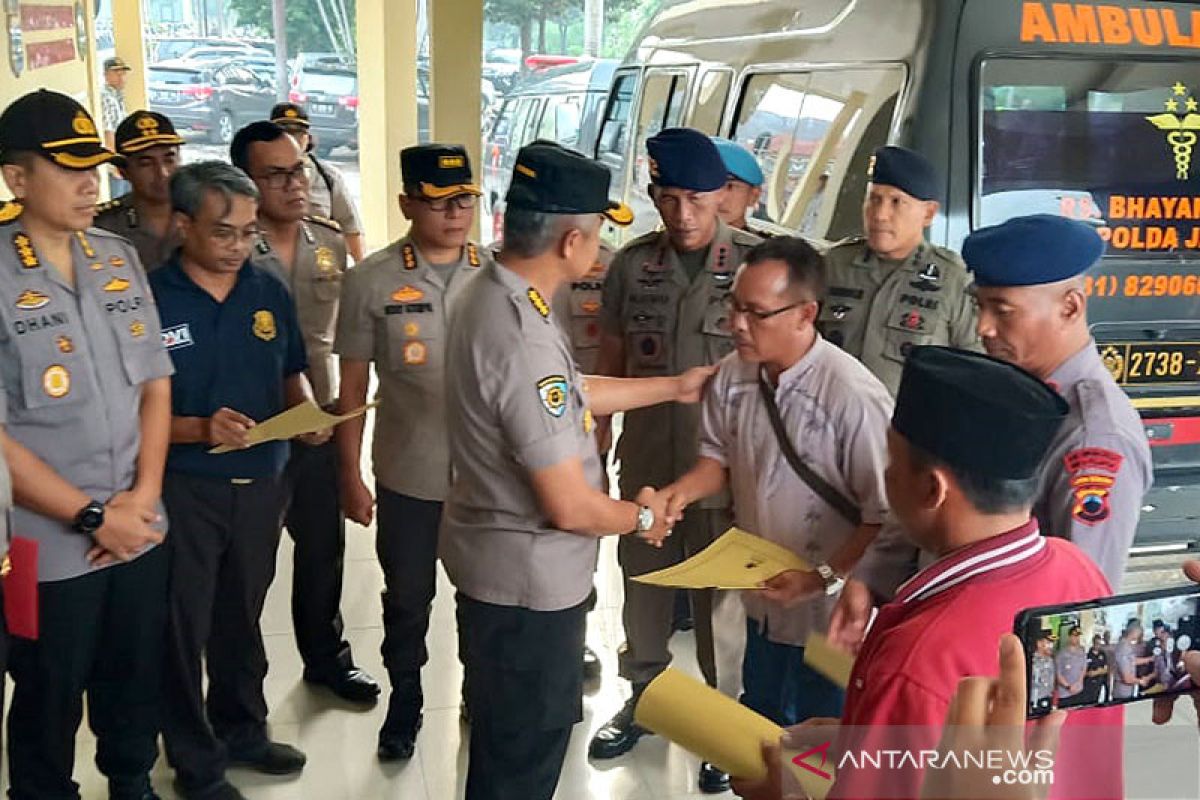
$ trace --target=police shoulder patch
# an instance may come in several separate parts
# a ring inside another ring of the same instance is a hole
[[[549,318],[551,311],[550,307],[544,298],[536,288],[530,287],[527,291],[527,295],[535,310],[544,318]]]
[[[731,242],[738,246],[747,247],[752,247],[761,243],[763,238],[753,233],[739,229],[731,229]]]
[[[320,215],[309,215],[305,217],[306,221],[322,226],[337,233],[342,233],[342,226],[336,221]]]
[[[564,376],[555,374],[547,376],[538,381],[537,386],[539,397],[544,408],[552,417],[561,418],[566,410],[568,390],[568,382]]]
[[[1124,459],[1121,453],[1104,448],[1094,447],[1084,447],[1069,452],[1063,459],[1063,466],[1071,476],[1072,503],[1071,514],[1074,520],[1089,527],[1097,525],[1108,519],[1111,513],[1110,495]]]
[[[17,219],[23,211],[23,205],[15,201],[7,201],[0,204],[0,224],[8,223]]]
[[[95,210],[97,214],[102,214],[112,210],[121,208],[123,205],[121,198],[117,198],[103,202],[97,204]]]

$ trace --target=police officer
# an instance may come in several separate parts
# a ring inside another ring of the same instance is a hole
[[[232,762],[275,776],[300,772],[306,757],[294,748],[268,739],[263,684],[268,668],[259,620],[275,568],[276,552],[288,496],[284,472],[289,443],[273,440],[248,449],[254,425],[312,397],[299,319],[289,290],[275,274],[250,263],[249,255],[258,230],[256,185],[242,171],[223,162],[209,161],[184,165],[171,180],[171,194],[183,235],[183,246],[151,279],[169,351],[177,371],[172,383],[172,431],[164,489],[167,508],[176,520],[169,542],[172,574],[164,735],[167,755],[176,772],[176,790],[186,798],[237,800],[243,796],[224,779],[225,767]],[[306,437],[314,446],[330,436],[328,431]],[[202,689],[202,654],[208,675],[207,698]],[[214,446],[231,448],[233,452],[211,453]]]
[[[599,359],[600,373],[628,377],[663,375],[698,365],[714,364],[734,348],[724,303],[744,255],[759,239],[729,227],[717,216],[728,171],[710,137],[692,129],[666,129],[646,142],[651,163],[651,194],[666,229],[634,240],[616,254],[605,282],[602,306],[603,336]],[[668,546],[657,550],[631,538],[619,541],[618,555],[625,577],[624,626],[627,644],[620,656],[620,675],[633,683],[633,696],[611,721],[599,730],[589,748],[593,758],[613,758],[630,750],[645,731],[633,722],[633,710],[642,689],[671,662],[669,647],[675,590],[634,583],[629,577],[672,565],[702,549],[727,529],[730,519],[726,493],[702,500],[689,508]],[[693,407],[663,405],[625,415],[623,434],[617,445],[622,497],[632,497],[642,485],[664,486],[688,470],[697,458],[699,410]],[[712,591],[692,592],[699,664],[708,683],[717,684],[711,617]]]
[[[953,251],[927,243],[923,234],[939,210],[937,179],[931,164],[920,154],[901,147],[888,146],[878,149],[873,156],[863,208],[864,236],[837,243],[826,255],[830,287],[818,324],[825,338],[859,358],[892,392],[896,391],[905,357],[913,346],[935,343],[978,350],[973,302],[968,291],[970,280],[961,260]]]
[[[346,249],[355,262],[361,261],[365,254],[361,220],[356,206],[348,191],[344,177],[339,169],[318,158],[313,149],[313,145],[308,114],[302,106],[291,102],[278,104],[270,111],[269,120],[283,127],[295,140],[306,155],[306,169],[309,185],[310,210],[312,214],[332,219],[339,224],[346,243]]]
[[[381,403],[374,431],[373,458],[379,509],[376,549],[386,582],[382,598],[384,630],[382,653],[392,686],[388,712],[379,735],[378,756],[382,761],[411,758],[422,719],[423,696],[419,669],[429,660],[425,642],[435,590],[438,528],[450,481],[444,378],[445,352],[452,317],[466,286],[491,259],[487,252],[468,240],[479,194],[464,147],[433,144],[406,148],[400,155],[404,192],[398,201],[411,226],[409,234],[366,260],[346,277],[336,343],[342,379],[339,406],[350,411],[366,403],[372,361],[379,377]],[[347,516],[365,526],[370,524],[375,500],[359,473],[364,420],[358,417],[339,429],[341,495]]]
[[[71,97],[42,89],[15,100],[0,116],[0,169],[22,212],[0,226],[0,422],[0,443],[11,472],[15,501],[13,528],[37,543],[38,639],[14,639],[9,666],[16,685],[9,716],[10,798],[78,797],[72,774],[84,691],[88,694],[90,726],[97,736],[97,764],[113,798],[154,798],[148,775],[155,758],[167,591],[167,555],[159,544],[166,526],[159,499],[170,421],[170,361],[162,346],[158,317],[135,250],[121,238],[90,227],[99,189],[97,167],[112,160],[89,114]]]
[[[95,226],[123,236],[134,245],[146,270],[154,270],[163,263],[180,242],[171,207],[168,182],[180,163],[180,147],[184,142],[168,118],[159,113],[142,110],[130,115],[121,122],[115,133],[116,160],[122,175],[132,187],[132,192],[97,206]]]
[[[1102,239],[1086,224],[1051,215],[1032,215],[975,231],[963,244],[964,257],[974,273],[979,309],[979,332],[986,350],[996,357],[1018,364],[1054,385],[1069,404],[1070,412],[1046,459],[1035,511],[1046,534],[1075,541],[1100,567],[1113,587],[1120,586],[1145,495],[1153,481],[1152,460],[1143,425],[1128,397],[1119,387],[1105,358],[1116,368],[1114,359],[1099,352],[1088,325],[1083,273],[1099,260],[1103,251]]]
[[[696,402],[711,368],[635,382],[581,376],[548,301],[565,281],[578,280],[596,263],[603,216],[622,226],[633,220],[628,208],[608,201],[609,172],[601,165],[558,145],[539,141],[519,151],[506,201],[503,251],[468,285],[459,305],[473,313],[456,316],[446,354],[447,426],[455,474],[440,530],[439,553],[458,594],[458,617],[472,717],[467,799],[549,800],[554,793],[573,724],[582,718],[582,673],[578,660],[583,647],[586,613],[600,536],[634,532],[651,542],[661,542],[673,522],[648,487],[643,494],[654,506],[611,499],[601,488],[601,467],[593,437],[595,416],[657,403]]]
[[[317,404],[332,409],[337,393],[337,365],[332,351],[343,278],[346,273],[346,249],[335,222],[307,214],[304,153],[279,125],[261,120],[239,130],[231,144],[231,162],[251,176],[259,190],[258,219],[259,232],[249,257],[255,266],[274,272],[292,290],[308,359],[308,376]],[[337,449],[332,440],[313,448],[300,441],[294,444],[286,472],[291,496],[285,523],[295,545],[292,596],[292,614],[298,649],[303,659],[305,681],[326,687],[349,702],[372,703],[381,691],[375,680],[354,664],[350,646],[344,637],[341,603],[345,541],[345,527],[337,492]]]
[[[711,137],[719,152],[728,174],[724,192],[718,212],[722,220],[731,227],[743,230],[747,230],[747,214],[753,215],[759,206],[764,176],[761,167],[753,154],[734,141],[721,137]]]

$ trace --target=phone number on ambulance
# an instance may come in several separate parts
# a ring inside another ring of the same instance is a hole
[[[1085,276],[1085,291],[1088,297],[1159,297],[1200,296],[1200,275],[1132,275],[1121,278],[1109,275]]]

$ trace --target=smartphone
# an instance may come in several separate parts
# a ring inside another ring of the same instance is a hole
[[[1014,633],[1022,640],[1027,660],[1028,717],[1042,716],[1057,708],[1072,709],[1117,705],[1143,699],[1189,692],[1195,689],[1182,664],[1183,653],[1200,649],[1200,586],[1193,585],[1118,596],[1084,602],[1026,609],[1015,616]]]

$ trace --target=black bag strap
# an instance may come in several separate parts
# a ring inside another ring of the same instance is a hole
[[[852,501],[822,478],[802,460],[788,436],[774,398],[773,390],[760,372],[758,379],[760,393],[766,406],[770,421],[782,453],[796,474],[820,497],[849,522],[856,526],[860,525],[862,521],[861,511]]]
[[[334,187],[332,178],[328,171],[315,154],[311,153],[308,156],[327,187],[328,191],[332,194]]]

